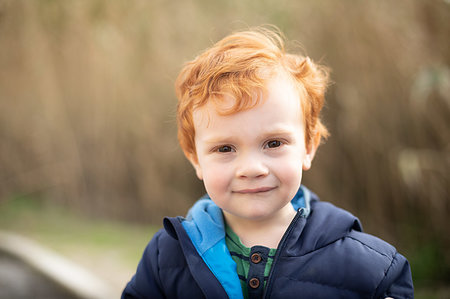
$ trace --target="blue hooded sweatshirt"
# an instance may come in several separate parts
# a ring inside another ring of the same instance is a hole
[[[258,288],[249,292],[249,298],[413,298],[413,288],[409,264],[406,259],[387,243],[373,236],[363,233],[359,220],[351,214],[328,203],[320,202],[315,194],[302,186],[291,202],[297,213],[279,244],[265,288],[263,284]],[[123,291],[122,298],[243,298],[241,286],[234,262],[225,243],[225,226],[221,209],[205,196],[193,206],[186,217],[164,218],[164,229],[157,232],[145,250],[136,273]],[[264,279],[256,270],[248,273],[258,280]]]

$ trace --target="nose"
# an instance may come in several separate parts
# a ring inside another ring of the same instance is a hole
[[[236,176],[240,178],[255,178],[267,176],[269,173],[269,169],[263,159],[257,154],[253,153],[249,153],[241,156],[239,160],[238,158],[237,165]]]

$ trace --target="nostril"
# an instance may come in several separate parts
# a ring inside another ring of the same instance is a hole
[[[268,168],[263,165],[250,165],[246,167],[240,167],[238,171],[237,172],[237,176],[241,178],[258,178],[268,176],[269,172]]]
[[[236,161],[237,165],[236,172],[236,176],[242,178],[255,178],[267,176],[269,172],[269,169],[266,164],[265,161],[259,154],[252,151],[253,152],[241,152],[238,159]]]

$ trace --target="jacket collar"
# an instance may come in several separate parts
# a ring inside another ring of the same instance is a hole
[[[230,298],[242,298],[242,291],[239,279],[237,275],[236,264],[232,259],[225,242],[225,226],[222,211],[210,198],[207,194],[194,204],[194,205],[189,211],[185,219],[181,219],[183,227],[196,249],[198,253],[211,271],[219,281],[227,293]],[[310,212],[310,204],[312,192],[302,185],[297,193],[291,201],[293,208],[301,213],[302,217],[306,218]]]
[[[342,209],[336,207],[330,203],[319,201],[314,193],[311,202],[311,211],[307,221],[306,221],[303,229],[297,229],[293,231],[290,237],[287,241],[286,248],[284,255],[289,256],[301,256],[330,244],[346,236],[351,230],[362,231],[362,226],[359,220],[352,214]]]
[[[183,222],[183,226],[186,230],[191,240],[201,255],[223,239],[225,238],[225,226],[222,211],[210,198],[207,194],[206,194],[194,204],[194,206],[189,210],[187,215]],[[311,200],[318,200],[317,196],[304,186],[302,185],[297,192],[291,202],[294,209],[301,212],[302,217],[308,217],[311,211]]]
[[[164,222],[165,228],[169,235],[177,239],[181,236],[187,236],[179,243],[184,243],[190,239],[189,246],[193,245],[198,254],[220,283],[227,294],[231,298],[242,298],[242,291],[236,268],[236,264],[232,259],[225,242],[225,226],[221,209],[206,195],[194,204],[185,218],[166,218]],[[319,201],[318,196],[302,185],[291,202],[293,206],[298,212],[297,220],[284,241],[280,254],[284,256],[300,256],[320,248],[345,236],[351,229],[362,230],[359,220],[351,214],[328,203]],[[206,289],[210,287],[207,280],[197,277],[196,281],[200,284],[206,284],[202,288]],[[188,266],[198,265],[198,262],[188,262],[193,258],[192,254],[187,254]],[[198,271],[191,270],[192,275],[196,278]],[[182,226],[184,232],[178,232]]]

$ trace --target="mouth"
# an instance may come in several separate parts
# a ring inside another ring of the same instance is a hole
[[[277,188],[275,187],[260,187],[258,188],[254,188],[242,189],[235,191],[233,191],[233,193],[244,194],[253,194],[264,193],[269,192]]]

